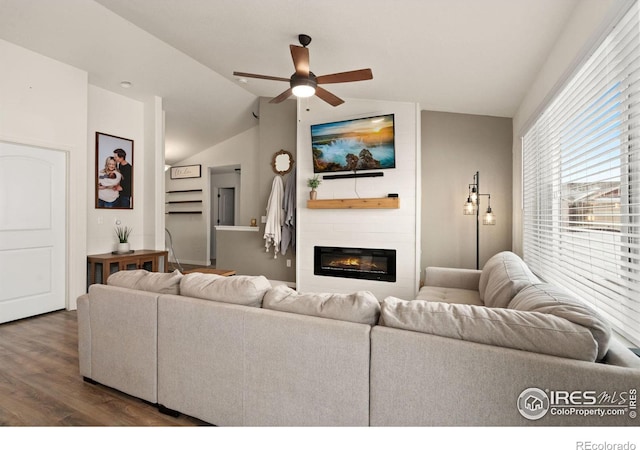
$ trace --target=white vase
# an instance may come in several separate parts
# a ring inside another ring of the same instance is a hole
[[[126,243],[118,243],[117,248],[117,252],[120,253],[128,253],[130,250],[130,245],[127,241]]]

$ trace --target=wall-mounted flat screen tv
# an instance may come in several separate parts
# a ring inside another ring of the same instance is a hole
[[[314,173],[321,173],[345,171],[354,171],[395,168],[395,139],[394,114],[388,114],[378,116],[354,119],[321,124],[311,125],[311,133]]]

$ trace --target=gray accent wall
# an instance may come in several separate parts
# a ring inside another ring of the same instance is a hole
[[[421,185],[421,269],[430,266],[442,266],[474,269],[476,265],[476,235],[475,216],[463,216],[463,205],[466,200],[469,186],[476,171],[480,171],[480,193],[491,193],[491,206],[497,218],[496,226],[480,225],[480,268],[494,253],[511,249],[512,235],[512,119],[504,118],[442,112],[422,111],[421,122]],[[481,213],[486,210],[487,196],[481,196]]]
[[[259,232],[217,231],[217,267],[236,270],[237,274],[252,275],[263,275],[272,280],[295,282],[295,274],[296,260],[295,253],[290,247],[284,256],[278,252],[278,258],[274,259],[273,247],[268,254],[265,249],[264,230],[265,225],[261,223],[260,217],[266,214],[266,208],[274,177],[279,176],[274,173],[271,166],[273,154],[282,149],[290,152],[295,158],[296,146],[297,103],[294,99],[277,104],[270,104],[268,98],[260,98],[259,111],[259,130],[257,166],[255,172],[257,176],[256,190],[253,194],[257,200],[257,208],[254,217],[258,220]],[[291,174],[283,176],[284,183]],[[291,267],[286,267],[288,261]],[[249,225],[242,223],[238,225]]]

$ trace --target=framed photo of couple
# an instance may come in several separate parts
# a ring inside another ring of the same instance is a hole
[[[133,163],[134,141],[132,140],[98,132],[96,132],[95,206],[97,208],[133,209]]]

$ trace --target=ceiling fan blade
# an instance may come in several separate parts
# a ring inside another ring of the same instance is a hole
[[[340,105],[345,101],[326,90],[318,86],[317,85],[315,95],[321,99],[335,107]]]
[[[288,82],[291,80],[288,78],[278,77],[263,75],[255,74],[240,72],[233,72],[233,76],[244,77],[262,79],[268,80],[283,81]]]
[[[292,94],[292,88],[290,88],[285,91],[276,97],[272,99],[269,103],[279,103],[285,100],[291,96]]]
[[[297,75],[305,76],[305,77],[309,76],[309,52],[308,48],[294,45],[290,45],[291,54],[296,72]]]
[[[317,77],[317,84],[326,84],[335,83],[350,82],[368,80],[372,79],[373,77],[371,69],[360,69],[362,70],[357,70],[332,74],[320,76]]]

